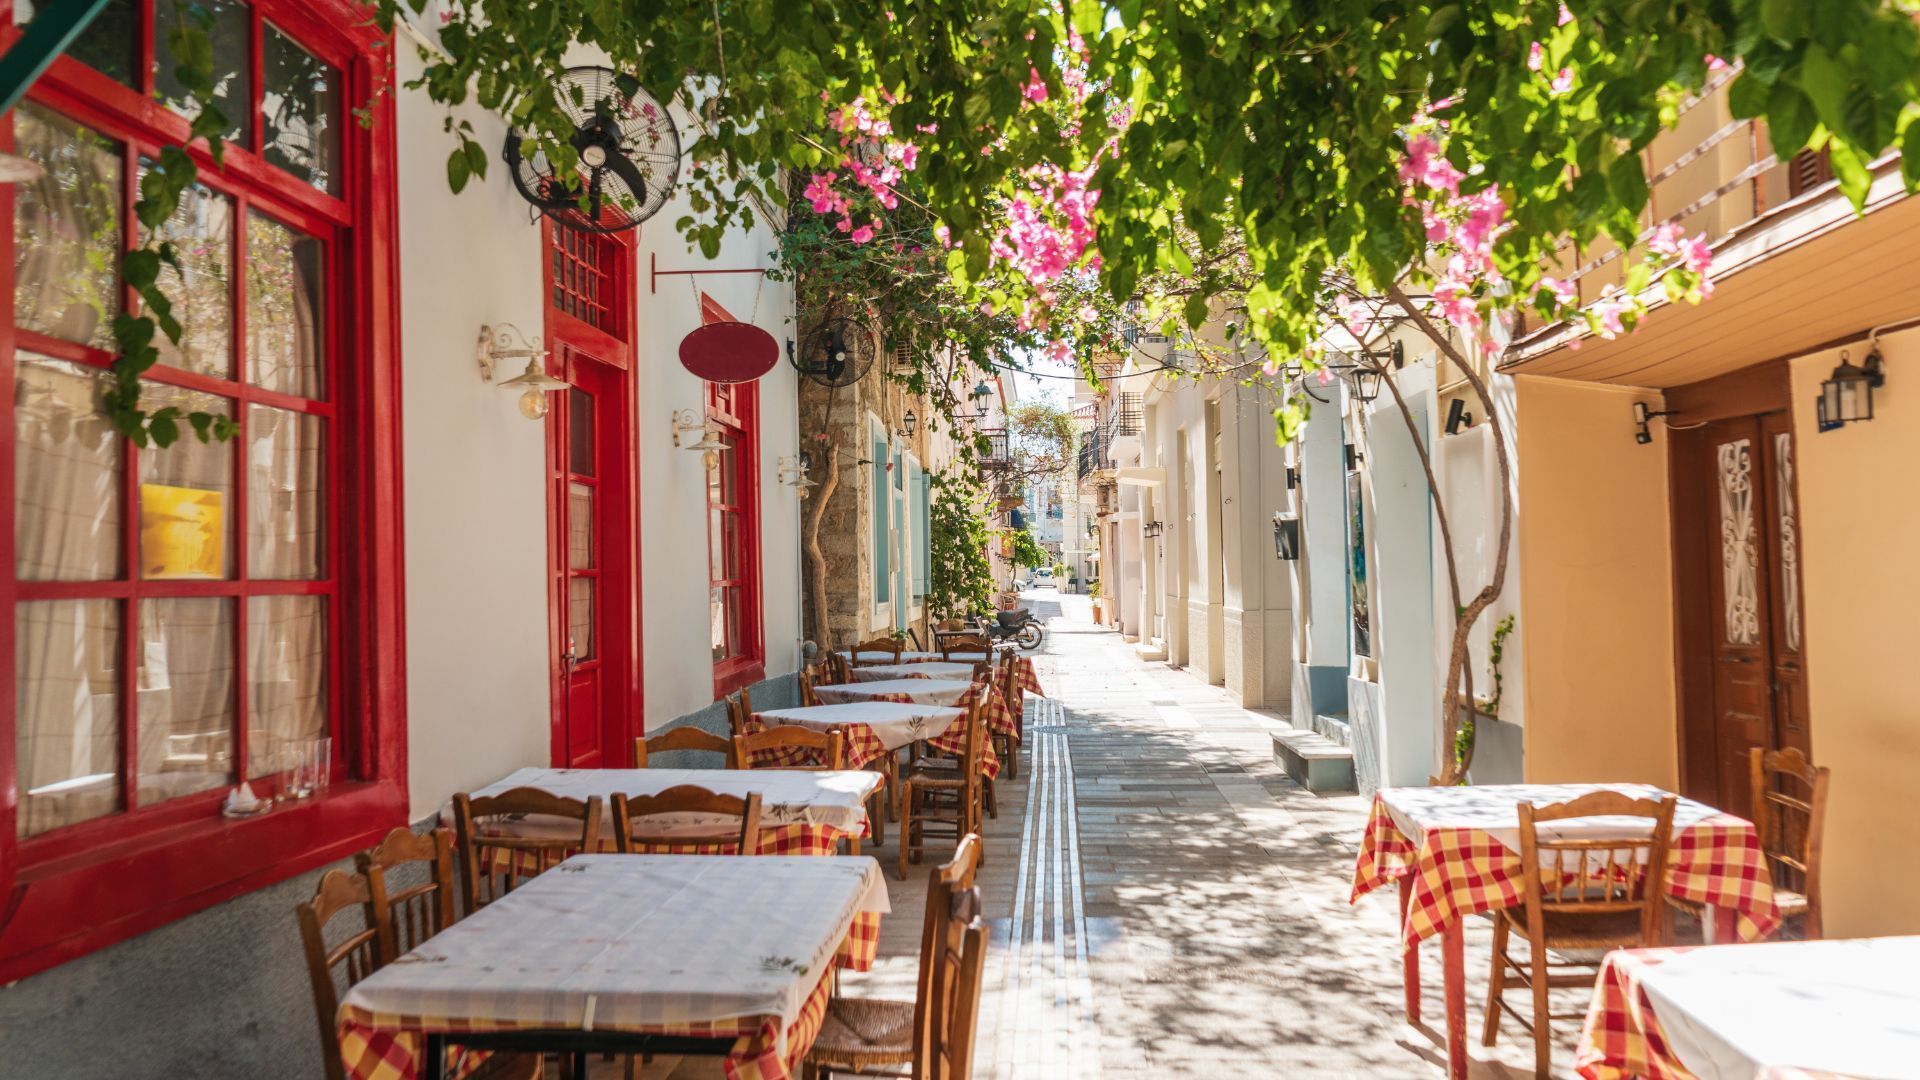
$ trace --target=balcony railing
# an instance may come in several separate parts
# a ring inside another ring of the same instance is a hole
[[[1008,433],[1003,427],[999,429],[983,429],[976,432],[976,446],[979,451],[979,466],[985,470],[996,470],[1008,468],[1012,463]]]
[[[1115,397],[1112,408],[1108,415],[1107,428],[1108,441],[1118,437],[1141,435],[1143,423],[1143,412],[1140,393],[1134,392],[1123,392]]]
[[[1105,430],[1097,428],[1084,434],[1078,452],[1077,478],[1083,481],[1097,471],[1107,468],[1107,461],[1109,454],[1109,445]]]

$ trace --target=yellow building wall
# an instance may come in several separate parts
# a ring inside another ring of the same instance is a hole
[[[1661,432],[1649,446],[1634,442],[1630,403],[1645,397],[1625,388],[1521,376],[1516,381],[1519,556],[1522,588],[1518,626],[1525,666],[1525,775],[1529,782],[1644,782],[1670,789],[1677,785],[1675,662],[1666,444]]]
[[[1820,383],[1839,361],[1839,349],[1796,358],[1791,362],[1794,423],[1796,433],[1811,725],[1815,762],[1833,771],[1823,866],[1826,933],[1834,937],[1920,932],[1920,710],[1920,498],[1920,366],[1920,328],[1883,336],[1888,385],[1875,394],[1876,420],[1817,434],[1815,408]],[[1864,341],[1846,347],[1857,364],[1867,353]]]

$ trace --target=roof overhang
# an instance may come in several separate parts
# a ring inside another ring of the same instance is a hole
[[[1772,359],[1803,354],[1857,337],[1870,328],[1920,318],[1920,198],[1908,197],[1902,184],[1897,155],[1876,162],[1868,199],[1860,215],[1833,187],[1825,187],[1752,220],[1715,244],[1714,297],[1696,306],[1670,303],[1656,291],[1648,303],[1648,318],[1636,332],[1608,341],[1564,324],[1545,328],[1516,343],[1514,357],[1499,365],[1500,372],[1663,389],[1694,383]]]

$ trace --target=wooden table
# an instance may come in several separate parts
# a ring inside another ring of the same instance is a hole
[[[1616,951],[1606,958],[1581,1038],[1578,1057],[1580,1074],[1592,1080],[1623,1080],[1631,1075],[1664,1078],[1763,1078],[1920,1076],[1920,947],[1920,937],[1887,938]]]
[[[490,1050],[639,1054],[660,1052],[722,1055],[730,1076],[786,1080],[805,1057],[824,1015],[832,967],[871,968],[888,899],[877,862],[870,858],[584,855],[566,861],[446,929],[356,985],[342,1000],[338,1024],[343,1059],[355,1080],[409,1080],[442,1077],[449,1043],[459,1043],[462,1055]]]
[[[869,770],[811,771],[770,771],[704,769],[561,769],[532,767],[520,769],[472,794],[490,797],[518,787],[531,787],[563,798],[601,797],[608,817],[600,830],[606,850],[612,850],[611,795],[621,792],[630,798],[655,795],[675,786],[694,785],[725,795],[743,797],[753,792],[762,795],[762,853],[832,855],[841,839],[857,840],[870,835],[866,803],[882,783],[882,778]],[[549,836],[578,835],[579,823],[535,816],[496,825],[506,835]],[[692,835],[707,834],[728,820],[717,816],[679,815],[683,819],[660,831],[670,836],[677,829]],[[442,809],[442,821],[452,827],[451,805]]]
[[[1442,941],[1449,1076],[1466,1076],[1465,1016],[1462,923],[1466,916],[1523,904],[1523,875],[1518,852],[1518,805],[1561,803],[1598,790],[1615,790],[1637,798],[1664,798],[1669,793],[1643,785],[1568,785],[1390,788],[1377,792],[1355,870],[1352,901],[1393,880],[1399,883],[1406,1010],[1410,1023],[1420,1022],[1419,943],[1436,934]],[[1722,919],[1746,941],[1763,937],[1779,924],[1770,878],[1755,830],[1749,822],[1682,797],[1675,811],[1667,887],[1672,894],[1724,912]],[[1558,827],[1601,838],[1646,835],[1644,820],[1596,818]]]

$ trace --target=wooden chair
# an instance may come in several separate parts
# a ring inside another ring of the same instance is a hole
[[[769,768],[835,771],[844,768],[844,734],[837,729],[823,732],[793,725],[782,725],[765,729],[761,732],[735,736],[735,753],[742,769]]]
[[[575,853],[598,851],[604,802],[596,795],[583,801],[559,797],[538,789],[521,787],[490,797],[457,793],[454,797],[456,833],[460,849],[466,908],[469,914]],[[489,822],[524,817],[528,814],[579,822],[579,833],[542,836],[489,834],[485,827]]]
[[[833,998],[806,1062],[807,1074],[838,1073],[867,1076],[919,1077],[941,1075],[927,1071],[926,1065],[952,1037],[956,1005],[962,1004],[965,996],[953,993],[953,944],[977,914],[978,893],[974,886],[981,838],[971,834],[963,839],[952,860],[932,874],[927,890],[916,993],[913,1000]]]
[[[980,635],[963,634],[946,636],[941,641],[941,652],[943,660],[951,660],[954,653],[979,653],[987,657],[993,657],[993,645],[990,640]]]
[[[634,764],[636,768],[648,768],[651,754],[672,751],[704,751],[722,754],[725,769],[737,768],[734,743],[731,738],[713,734],[689,724],[673,728],[656,735],[634,741]]]
[[[1518,806],[1525,905],[1503,910],[1495,919],[1492,968],[1483,1043],[1489,1047],[1496,1041],[1501,1011],[1506,1010],[1534,1034],[1537,1077],[1551,1075],[1551,1019],[1584,1018],[1586,1010],[1557,1015],[1550,1013],[1548,993],[1553,988],[1593,988],[1598,970],[1586,960],[1551,961],[1548,952],[1598,955],[1613,948],[1654,946],[1661,942],[1666,870],[1676,798],[1638,799],[1613,791],[1596,791],[1564,803],[1541,806],[1525,803]],[[1634,838],[1541,837],[1537,827],[1542,823],[1605,816],[1648,818],[1649,834]],[[1504,1001],[1509,977],[1532,993],[1532,1022]],[[1529,943],[1527,963],[1516,962],[1506,954],[1510,935],[1517,932]]]
[[[442,827],[421,834],[401,826],[390,831],[378,845],[355,856],[356,868],[368,881],[376,927],[385,948],[385,962],[414,949],[456,921],[453,833]],[[389,880],[389,872],[407,866],[424,873],[416,883],[395,888]]]
[[[366,875],[333,868],[320,877],[314,897],[294,907],[306,955],[327,1080],[345,1080],[346,1074],[340,1055],[336,1023],[339,1004],[336,977],[348,989],[385,964],[386,958],[369,884]],[[364,919],[363,928],[344,937],[330,950],[326,942],[326,929],[336,915],[357,907]]]
[[[981,724],[986,738],[994,748],[1002,769],[1010,780],[1018,776],[1013,760],[1017,755],[1017,746],[1010,737],[992,730],[983,712]],[[925,744],[916,744],[919,749],[911,760],[910,767],[924,771],[950,771],[959,768],[958,759],[945,753],[926,753]],[[990,665],[975,665],[973,682],[977,685],[969,694],[992,693],[1004,694],[1011,691],[1011,682],[1002,686]],[[997,820],[997,795],[995,779],[982,773],[980,777],[980,794],[982,807],[987,817]]]
[[[745,725],[752,714],[750,694],[745,687],[741,690],[725,698],[730,728],[730,735],[736,737],[745,733]]]
[[[806,666],[797,674],[797,679],[800,702],[802,707],[810,707],[820,705],[819,699],[814,691],[818,679],[812,666]]]
[[[949,769],[925,758],[915,761],[900,782],[899,805],[898,870],[904,881],[910,861],[919,863],[927,836],[952,836],[957,846],[966,835],[979,832],[982,809],[982,772],[984,733],[981,709],[977,700],[965,710],[962,720],[964,754]]]
[[[847,650],[847,657],[853,667],[874,666],[899,663],[904,648],[902,640],[890,637],[880,637],[856,645]],[[862,659],[862,654],[875,653],[889,654],[887,659]]]
[[[994,679],[996,689],[1013,712],[1017,715],[1021,707],[1021,695],[1018,687],[1019,671],[1017,663],[1010,656],[1000,667]],[[1010,781],[1018,779],[1018,760],[1019,742],[1011,732],[990,731],[990,737],[1006,777]],[[992,806],[992,792],[989,788],[989,805]],[[994,813],[997,818],[997,806]]]
[[[755,791],[744,798],[717,793],[694,785],[679,785],[653,795],[630,798],[621,792],[612,796],[613,823],[618,851],[625,853],[644,853],[650,849],[674,845],[719,845],[733,848],[736,854],[749,855],[758,854],[763,796]],[[690,813],[721,815],[739,819],[737,824],[718,825],[698,833],[679,831],[669,834],[648,820],[656,815]]]
[[[847,657],[837,652],[828,652],[822,664],[832,684],[846,684],[852,682],[851,667]]]
[[[1820,869],[1830,769],[1812,766],[1806,755],[1796,747],[1774,752],[1755,747],[1750,753],[1751,819],[1773,878],[1775,907],[1790,925],[1798,921],[1800,938],[1813,941],[1823,936]],[[1703,904],[1668,896],[1670,906],[1697,917],[1703,915]]]

